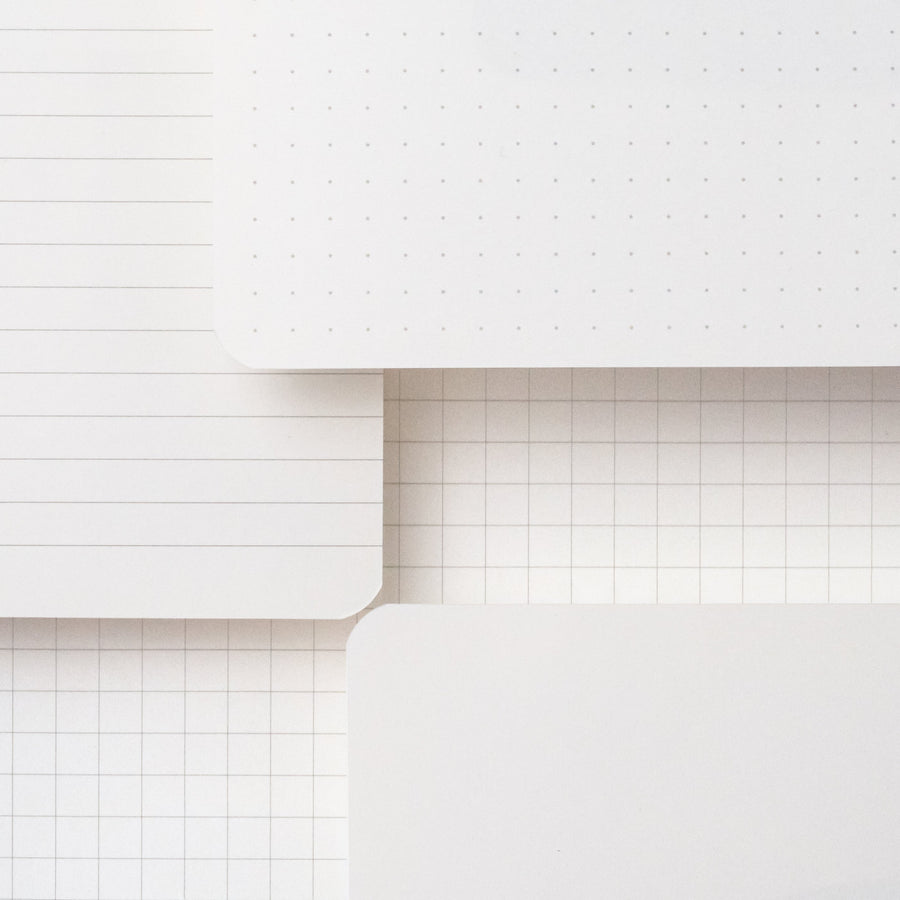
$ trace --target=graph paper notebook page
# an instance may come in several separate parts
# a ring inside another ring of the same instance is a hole
[[[803,365],[883,365],[895,362],[899,346],[896,54],[900,28],[897,10],[874,2],[763,4],[642,2],[625,4],[488,2],[447,5],[399,0],[316,5],[228,0],[218,6],[217,45],[217,329],[228,349],[253,366]]]
[[[353,897],[506,898],[788,898],[895,897],[900,889],[896,839],[900,804],[900,727],[895,713],[900,686],[900,611],[896,606],[840,607],[456,607],[392,606],[365,617],[349,641],[350,880]]]
[[[381,583],[382,377],[379,371],[260,374],[246,370],[223,351],[214,332],[211,296],[212,212],[211,7],[198,3],[93,2],[73,4],[12,2],[0,14],[0,115],[0,511],[0,564],[3,615],[95,616],[342,617],[367,605]]]

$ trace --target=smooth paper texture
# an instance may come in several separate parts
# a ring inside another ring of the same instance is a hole
[[[501,0],[445,6],[404,0],[317,5],[226,0],[217,6],[217,330],[232,354],[253,366],[756,366],[887,365],[900,350],[895,89],[896,10],[874,2],[680,4],[662,0],[600,5],[582,0],[514,4]]]
[[[370,898],[632,898],[889,898],[900,891],[900,863],[896,851],[900,817],[900,656],[900,610],[895,606],[383,607],[363,619],[348,643],[351,897]]]

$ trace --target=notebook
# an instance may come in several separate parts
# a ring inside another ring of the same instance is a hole
[[[600,5],[582,0],[521,4],[500,0],[446,5],[399,0],[318,5],[227,0],[217,5],[218,333],[235,356],[253,366],[758,366],[889,365],[896,361],[900,340],[898,313],[894,47],[898,24],[878,2],[764,4],[641,2]]]
[[[0,20],[0,115],[0,520],[0,564],[4,615],[138,617],[345,617],[374,598],[381,583],[382,381],[380,370],[253,373],[228,355],[214,334],[212,299],[212,15],[207,3],[90,0],[71,5],[41,0],[10,5]]]
[[[433,607],[385,606],[361,620],[348,643],[350,886],[353,897],[506,898],[785,898],[894,897],[900,888],[896,838],[900,801],[900,725],[896,716],[900,611],[897,606],[714,606]]]

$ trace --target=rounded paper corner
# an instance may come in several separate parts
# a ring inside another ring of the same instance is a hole
[[[259,356],[259,348],[250,346],[246,332],[239,331],[231,323],[216,321],[215,326],[215,333],[220,344],[227,354],[240,364],[252,368],[258,369],[271,368],[271,365]]]
[[[352,630],[348,638],[346,648],[349,659],[355,658],[358,654],[366,652],[366,648],[372,643],[381,644],[385,635],[393,631],[392,621],[400,612],[400,603],[387,603],[370,610],[363,616]]]
[[[377,566],[371,566],[372,572],[364,578],[362,586],[353,591],[353,596],[358,599],[354,602],[348,603],[348,607],[344,609],[336,616],[330,616],[336,618],[347,618],[362,613],[376,600],[383,586],[382,556],[379,552]]]

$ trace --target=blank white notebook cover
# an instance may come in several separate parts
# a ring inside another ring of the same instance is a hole
[[[830,900],[849,897],[885,900],[900,895],[900,608],[895,606],[635,607],[383,607],[365,618],[351,636],[348,653],[351,896],[369,899],[635,898]]]
[[[6,5],[0,23],[0,351],[0,614],[33,616],[190,617],[341,617],[370,602],[381,582],[382,378],[380,371],[263,374],[247,371],[222,349],[212,329],[212,47],[211,8],[202,2],[95,0],[75,3],[23,2]]]
[[[895,363],[900,346],[898,277],[897,52],[900,19],[896,5],[854,0],[744,3],[659,0],[617,3],[488,0],[451,4],[406,0],[320,4],[226,0],[217,6],[217,329],[227,348],[255,367],[306,366],[883,365]]]

